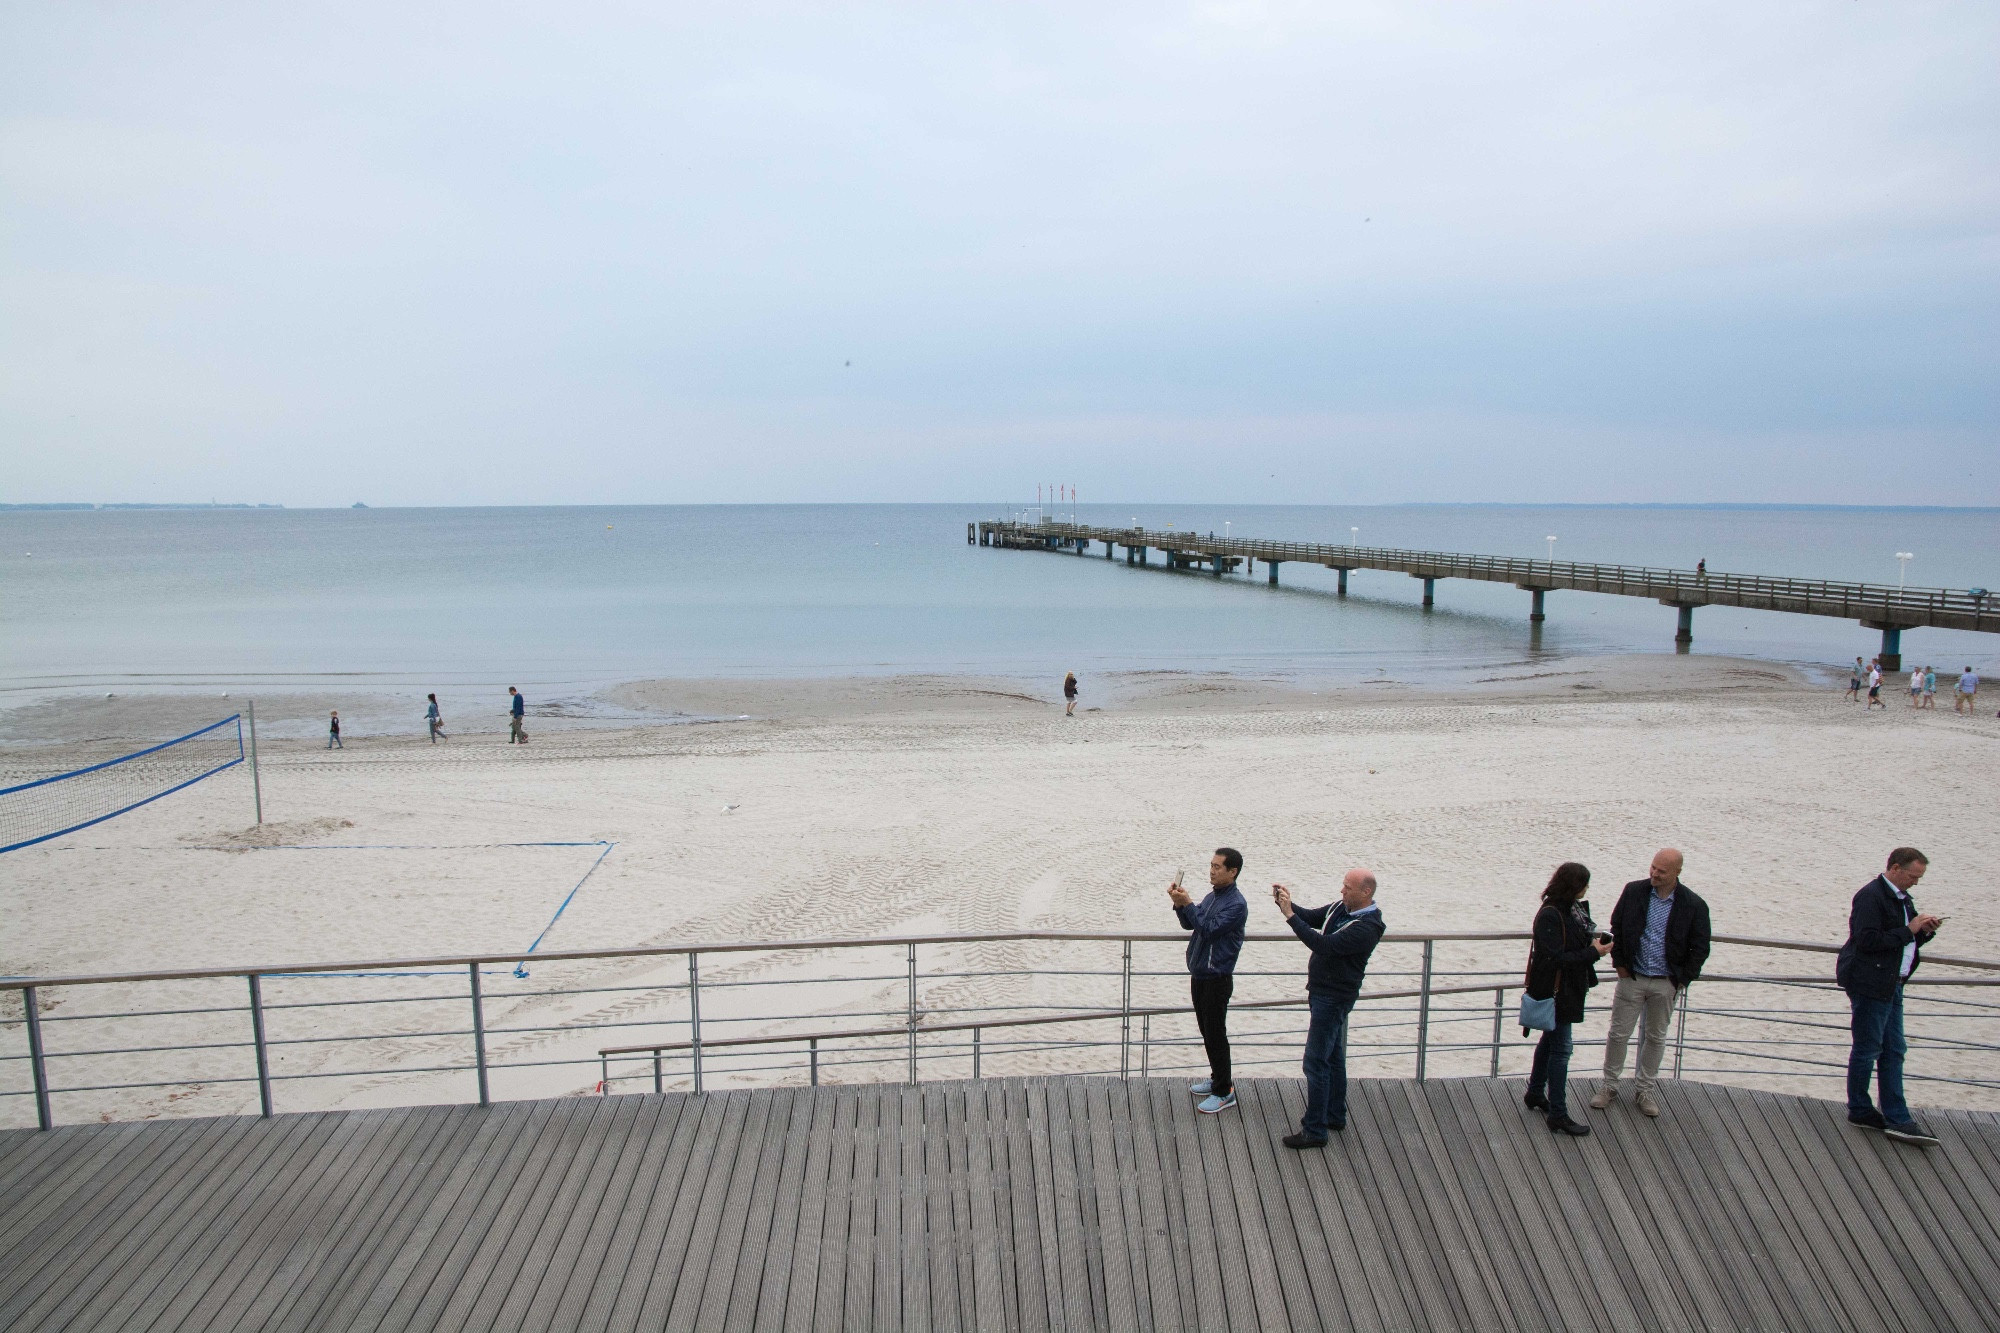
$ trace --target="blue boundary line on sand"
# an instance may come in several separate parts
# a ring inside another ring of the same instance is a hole
[[[233,723],[237,724],[238,756],[233,759],[164,790],[106,814],[52,832],[0,847],[0,854],[34,845],[90,827],[157,800],[245,761],[240,714],[235,714],[176,739],[118,758],[50,777],[0,789],[1,797],[98,771],[155,753]]]
[[[518,842],[451,845],[404,844],[310,845],[282,845],[247,850],[446,850],[482,847],[602,847],[601,851],[562,900],[549,920],[521,956],[514,968],[482,968],[484,974],[510,974],[523,980],[530,975],[526,963],[544,941],[587,881],[618,844],[611,840]],[[391,978],[459,975],[454,971],[382,971],[265,973],[260,975],[285,978]]]

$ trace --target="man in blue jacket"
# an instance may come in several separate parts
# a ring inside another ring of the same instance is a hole
[[[1344,1130],[1347,1118],[1346,1079],[1347,1021],[1362,984],[1368,958],[1386,930],[1382,914],[1373,901],[1378,883],[1370,870],[1355,867],[1344,875],[1340,902],[1316,909],[1294,907],[1288,887],[1273,884],[1273,897],[1292,930],[1312,952],[1308,975],[1310,1018],[1303,1063],[1308,1099],[1300,1130],[1283,1138],[1286,1148],[1301,1149],[1324,1147],[1330,1131]]]
[[[1885,871],[1855,894],[1850,915],[1850,933],[1838,956],[1836,979],[1850,999],[1852,1043],[1848,1065],[1848,1120],[1855,1125],[1881,1130],[1897,1141],[1932,1147],[1938,1142],[1911,1116],[1903,1094],[1903,1065],[1907,1048],[1903,1027],[1903,988],[1918,965],[1921,949],[1936,933],[1942,918],[1917,912],[1911,893],[1927,869],[1927,858],[1914,847],[1899,847],[1890,853]],[[1870,1101],[1870,1081],[1879,1081],[1880,1110]]]
[[[1210,1079],[1194,1082],[1189,1090],[1202,1098],[1196,1109],[1211,1115],[1236,1106],[1226,1026],[1227,1007],[1233,991],[1233,972],[1245,935],[1248,907],[1236,884],[1243,863],[1240,851],[1224,846],[1213,853],[1209,869],[1211,892],[1197,905],[1177,881],[1169,887],[1169,897],[1181,925],[1191,932],[1186,954],[1193,1008],[1210,1064]]]

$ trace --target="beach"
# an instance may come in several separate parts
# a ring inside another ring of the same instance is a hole
[[[1840,943],[1850,899],[1896,844],[1915,844],[1932,858],[1919,901],[1950,919],[1934,953],[2000,959],[2000,915],[1983,872],[2000,854],[1988,812],[2000,794],[2000,719],[1909,711],[1899,697],[1871,714],[1795,669],[1751,659],[1658,655],[1528,661],[1463,686],[1345,685],[1315,691],[1278,679],[1165,672],[1085,678],[1077,717],[1063,718],[1059,680],[947,676],[629,683],[604,693],[606,709],[713,721],[555,729],[530,716],[531,744],[508,747],[500,707],[447,709],[452,741],[432,746],[417,728],[356,734],[330,753],[319,739],[274,739],[261,748],[265,825],[253,827],[248,778],[235,769],[117,819],[0,859],[1,971],[32,975],[336,962],[520,951],[542,931],[541,950],[1038,930],[1173,930],[1164,886],[1183,867],[1197,886],[1214,846],[1241,848],[1254,929],[1280,929],[1268,885],[1281,880],[1309,905],[1331,900],[1347,866],[1373,868],[1392,940],[1398,931],[1525,930],[1552,866],[1570,858],[1590,865],[1599,920],[1661,845],[1685,851],[1684,881],[1710,902],[1716,934]],[[101,700],[70,698],[12,715],[3,757],[17,768],[87,762],[145,735],[117,735]],[[291,1107],[408,1101],[426,1086],[448,1100],[441,1075],[288,1086]],[[142,711],[157,732],[213,717],[221,700],[158,695]],[[1291,994],[1303,951],[1253,943],[1262,994]],[[590,975],[635,985],[673,972],[658,961],[597,967]],[[1942,1085],[1923,1094],[1942,1104],[1986,1105],[1991,1094]],[[119,1116],[162,1113],[167,1094],[125,1093]],[[1918,1052],[1912,1070],[1976,1065],[1980,1057]],[[308,717],[329,701],[303,695],[259,705]],[[552,1073],[546,1091],[588,1091],[593,1075]],[[980,980],[967,993],[1004,1002],[1015,982]],[[1830,972],[1830,958],[1794,955],[1795,971]],[[1609,1009],[1609,986],[1592,994],[1593,1020]],[[1518,967],[1523,946],[1483,953]]]

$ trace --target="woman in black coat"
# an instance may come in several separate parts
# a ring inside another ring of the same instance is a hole
[[[1572,1045],[1572,1026],[1584,1016],[1585,992],[1598,983],[1593,964],[1610,950],[1609,936],[1599,937],[1584,899],[1591,873],[1581,863],[1565,862],[1557,868],[1543,893],[1533,927],[1533,945],[1526,982],[1527,993],[1537,999],[1555,996],[1556,1027],[1542,1035],[1536,1050],[1525,1100],[1527,1107],[1545,1112],[1551,1131],[1578,1136],[1589,1135],[1590,1128],[1567,1115],[1567,1074]]]

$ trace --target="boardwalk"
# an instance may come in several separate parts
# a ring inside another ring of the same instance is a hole
[[[1347,572],[1356,569],[1401,572],[1424,581],[1424,606],[1433,605],[1435,582],[1453,578],[1509,583],[1532,594],[1531,621],[1544,619],[1544,593],[1561,589],[1652,599],[1679,610],[1677,642],[1692,642],[1692,611],[1706,605],[1741,607],[1855,620],[1881,632],[1885,671],[1898,669],[1901,630],[1920,626],[2000,633],[2000,598],[1979,591],[1884,585],[1644,567],[1383,548],[1218,537],[1190,532],[1108,528],[1062,523],[982,522],[969,526],[968,539],[982,545],[1086,552],[1093,542],[1103,542],[1107,558],[1123,545],[1129,561],[1145,563],[1154,550],[1172,567],[1206,567],[1218,573],[1263,561],[1272,584],[1284,562],[1311,563],[1340,571],[1339,592],[1347,592]]]
[[[1302,1103],[1296,1081],[1246,1081],[1238,1113],[1199,1117],[1180,1084],[1077,1078],[644,1096],[76,1127],[0,1134],[0,1327],[12,1330],[451,1329],[1360,1329],[2000,1329],[2000,1116],[1955,1112],[1931,1118],[1946,1146],[1921,1152],[1848,1127],[1834,1104],[1692,1084],[1666,1085],[1664,1119],[1595,1114],[1596,1137],[1558,1141],[1519,1105],[1516,1082],[1360,1081],[1350,1130],[1323,1153],[1291,1154],[1275,1144]]]

